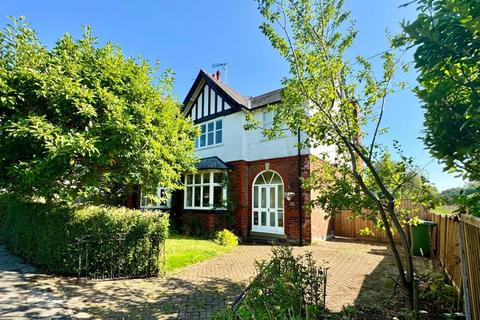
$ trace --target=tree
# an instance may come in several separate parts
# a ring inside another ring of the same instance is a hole
[[[433,156],[440,160],[444,165],[446,170],[456,170],[462,172],[464,176],[472,180],[480,180],[480,21],[480,2],[476,0],[417,0],[409,3],[417,3],[419,14],[413,22],[403,22],[405,37],[398,45],[407,43],[415,48],[414,58],[415,66],[419,73],[418,80],[419,86],[414,90],[422,101],[425,112],[425,132],[423,139]]]
[[[272,45],[287,61],[290,67],[290,75],[283,80],[284,89],[281,103],[276,108],[274,128],[285,126],[294,133],[301,129],[310,139],[301,143],[311,146],[326,145],[336,150],[336,158],[328,160],[328,154],[321,155],[325,164],[320,170],[320,175],[314,172],[311,179],[316,179],[322,195],[336,191],[336,197],[326,198],[323,207],[332,215],[343,207],[356,208],[372,207],[379,216],[387,235],[388,241],[397,265],[400,281],[413,302],[414,271],[409,241],[402,224],[405,213],[398,210],[397,192],[418,173],[414,168],[414,175],[407,169],[412,167],[413,159],[400,155],[400,163],[405,169],[395,173],[398,180],[394,183],[387,177],[382,175],[377,165],[385,150],[378,142],[378,135],[386,131],[381,125],[388,94],[398,85],[394,80],[395,71],[400,62],[394,49],[383,53],[383,74],[379,77],[373,73],[372,66],[368,59],[358,56],[355,62],[349,62],[344,55],[355,39],[356,31],[353,26],[345,26],[350,14],[342,9],[343,0],[258,0],[259,9],[265,20],[260,28],[270,41]],[[402,254],[393,239],[393,232],[397,232],[401,240]]]
[[[173,75],[170,70],[157,77],[157,68],[153,68],[144,60],[125,57],[120,48],[110,43],[100,47],[89,27],[85,29],[82,37],[77,40],[67,34],[63,35],[50,50],[40,43],[35,32],[21,19],[13,20],[0,34],[0,169],[0,188],[19,195],[43,197],[50,201],[59,200],[72,201],[80,196],[86,199],[104,196],[122,201],[134,186],[151,187],[160,185],[171,188],[179,187],[181,173],[191,169],[194,162],[193,142],[196,131],[191,122],[183,117],[180,105],[172,94]]]

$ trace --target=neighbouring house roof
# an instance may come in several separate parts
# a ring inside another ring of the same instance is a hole
[[[206,169],[217,169],[226,170],[231,168],[220,159],[218,157],[214,156],[215,157],[210,157],[201,159],[196,165],[197,170]]]
[[[280,102],[281,100],[282,89],[278,89],[255,97],[250,97],[250,109],[254,109],[257,108],[271,104]]]

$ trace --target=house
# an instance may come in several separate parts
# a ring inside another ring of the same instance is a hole
[[[286,131],[278,137],[270,140],[265,137],[260,129],[252,130],[245,130],[246,112],[251,112],[255,119],[259,120],[264,128],[271,127],[273,120],[273,113],[267,106],[281,101],[281,90],[277,90],[254,97],[243,96],[224,83],[218,71],[213,75],[200,71],[184,101],[184,112],[201,130],[201,134],[195,142],[195,153],[201,159],[197,165],[198,173],[185,176],[185,189],[174,193],[172,199],[167,203],[150,203],[144,199],[140,205],[145,208],[157,207],[168,208],[181,216],[184,224],[193,224],[204,230],[221,229],[227,222],[226,216],[233,218],[235,231],[242,238],[265,238],[269,239],[284,238],[297,243],[308,243],[319,240],[325,240],[331,231],[330,222],[320,208],[307,209],[306,205],[314,196],[313,191],[302,189],[300,179],[309,175],[314,166],[311,156],[319,152],[319,148],[297,148],[298,134]],[[165,190],[159,188],[157,193],[161,195]],[[307,138],[301,132],[301,140]]]

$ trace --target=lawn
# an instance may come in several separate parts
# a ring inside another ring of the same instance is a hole
[[[169,239],[166,240],[166,266],[167,272],[173,271],[180,268],[203,261],[221,254],[231,251],[233,247],[230,247],[219,245],[212,240],[207,240],[189,236],[177,235],[171,235]]]

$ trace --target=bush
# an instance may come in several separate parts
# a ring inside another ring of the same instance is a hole
[[[237,306],[235,311],[229,309],[214,315],[212,319],[283,319],[322,319],[325,312],[323,291],[325,283],[325,273],[323,269],[316,266],[311,254],[295,257],[292,253],[292,249],[288,247],[273,248],[273,256],[270,261],[257,263],[258,275],[252,282],[243,300]]]
[[[238,245],[238,238],[235,234],[230,231],[226,229],[223,230],[218,232],[217,233],[215,237],[215,242],[220,245],[233,247]]]
[[[43,268],[50,272],[67,275],[76,275],[78,270],[79,256],[83,251],[83,266],[88,266],[89,275],[101,277],[111,275],[115,272],[122,272],[122,276],[132,276],[147,273],[158,273],[160,264],[158,247],[168,235],[168,215],[156,212],[135,210],[103,206],[88,206],[78,207],[23,201],[3,194],[0,198],[0,239],[15,253],[25,258],[33,264]],[[82,238],[86,241],[79,244]],[[118,238],[112,241],[107,239]]]

